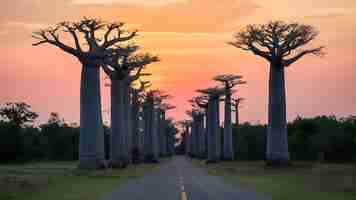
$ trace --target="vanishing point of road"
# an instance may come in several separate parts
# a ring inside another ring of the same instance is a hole
[[[136,179],[132,179],[122,184],[114,191],[105,197],[104,200],[269,200],[271,199],[251,191],[245,190],[237,186],[234,186],[227,183],[220,177],[208,175],[205,170],[195,166],[186,158],[183,156],[176,156],[173,159],[162,164],[159,169],[145,175],[144,177]]]

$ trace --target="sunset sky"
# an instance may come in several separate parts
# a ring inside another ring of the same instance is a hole
[[[199,0],[4,0],[0,8],[0,66],[2,70],[0,74],[0,103],[11,101],[25,101],[33,106],[33,110],[40,114],[39,122],[45,121],[51,112],[58,112],[69,122],[79,122],[79,100],[80,64],[77,60],[55,48],[48,46],[32,47],[31,33],[36,30],[64,20],[77,20],[84,16],[96,16],[108,21],[124,21],[130,29],[140,29],[138,44],[142,45],[145,51],[159,55],[162,61],[152,65],[147,69],[154,74],[151,78],[154,88],[160,88],[174,96],[170,102],[178,107],[168,114],[179,120],[185,117],[184,111],[189,107],[188,99],[197,94],[195,90],[213,85],[211,78],[215,75],[225,73],[234,73],[243,75],[248,84],[240,87],[236,95],[247,98],[241,110],[241,120],[264,123],[267,119],[267,89],[268,65],[264,60],[225,44],[232,40],[233,34],[246,24],[256,24],[265,23],[271,20],[280,20],[310,24],[316,27],[321,32],[314,45],[322,44],[327,46],[327,55],[323,58],[307,57],[286,69],[287,105],[288,120],[292,120],[298,115],[310,117],[325,114],[334,114],[338,116],[356,115],[356,56],[356,0],[350,0]],[[110,108],[109,88],[102,87],[103,110]],[[107,81],[102,73],[103,84]],[[105,112],[104,118],[109,119]]]

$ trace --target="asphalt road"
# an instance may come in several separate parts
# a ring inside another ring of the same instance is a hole
[[[244,190],[236,186],[231,185],[223,181],[222,178],[208,175],[206,171],[193,165],[186,157],[181,156],[177,156],[161,166],[159,170],[147,174],[143,177],[138,179],[133,179],[120,185],[117,190],[108,195],[104,200],[270,200],[270,199],[254,192]]]

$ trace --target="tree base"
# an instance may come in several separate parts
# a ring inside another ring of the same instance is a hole
[[[145,155],[144,161],[146,162],[144,163],[159,163],[159,160],[153,155]]]
[[[269,160],[265,160],[265,165],[268,166],[284,167],[292,166],[291,165],[291,164],[289,160],[281,159],[273,159],[275,160],[270,159]]]
[[[89,170],[102,169],[107,169],[109,166],[108,162],[104,159],[90,158],[81,158],[79,161],[79,163],[78,168],[81,169]]]
[[[198,158],[202,160],[206,159],[208,157],[204,156],[199,156]]]
[[[110,168],[115,168],[122,169],[127,167],[129,163],[130,162],[126,159],[113,159],[109,161],[109,164]]]
[[[208,160],[207,159],[206,164],[215,164],[219,162],[216,160]]]
[[[232,157],[222,157],[222,159],[220,160],[225,161],[233,161],[235,159]]]
[[[221,161],[228,162],[234,161],[234,159],[230,158],[222,158]]]

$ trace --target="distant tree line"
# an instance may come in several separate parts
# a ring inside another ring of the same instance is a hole
[[[61,161],[71,161],[79,159],[79,144],[80,128],[78,124],[74,123],[68,123],[57,113],[51,113],[47,121],[37,126],[34,125],[34,121],[38,118],[38,114],[32,111],[31,106],[23,102],[17,103],[7,103],[0,106],[0,159],[0,163],[23,162],[40,160]],[[105,126],[104,125],[105,156],[108,160],[110,152],[110,128]],[[165,131],[174,135],[178,132],[171,119],[167,119],[168,123]]]
[[[287,123],[288,135],[288,142],[291,160],[330,162],[345,162],[356,161],[356,116],[352,116],[341,118],[337,118],[334,116],[319,116],[311,118],[307,118],[297,117],[294,121]],[[265,160],[267,129],[267,125],[261,124],[253,124],[246,122],[237,126],[235,123],[232,129],[234,151],[234,160]],[[179,153],[184,153],[186,150],[185,138],[183,132],[183,139],[178,147]],[[223,126],[220,129],[221,145],[219,146],[223,147]]]
[[[356,161],[356,116],[351,116],[339,119],[334,116],[318,116],[311,118],[306,118],[298,117],[287,125],[288,133],[288,142],[291,160],[320,161],[332,162],[349,161]],[[233,132],[235,155],[235,160],[261,160],[265,159],[265,153],[267,126],[265,125],[253,125],[249,123],[245,123],[233,128]]]
[[[62,119],[60,117],[58,113],[51,113],[47,122],[36,127],[33,123],[38,116],[35,112],[32,111],[30,105],[23,102],[18,103],[7,103],[0,108],[0,137],[2,138],[0,141],[0,163],[15,162],[23,162],[31,160],[78,160],[78,154],[79,127],[75,124],[68,124]]]

